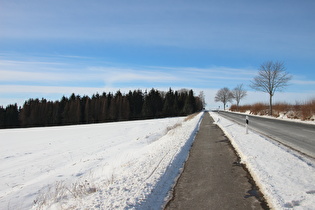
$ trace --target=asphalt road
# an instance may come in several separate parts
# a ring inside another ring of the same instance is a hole
[[[249,116],[249,128],[279,142],[311,157],[315,159],[315,125],[295,122],[292,122],[281,120],[267,118],[254,116]],[[245,125],[245,115],[241,114],[220,111],[219,113],[221,116],[234,121],[243,125]]]
[[[246,170],[239,164],[239,160],[228,139],[217,125],[213,124],[213,120],[207,112],[205,114],[189,154],[189,157],[185,164],[184,169],[179,178],[173,190],[173,197],[164,209],[167,210],[190,210],[195,209],[199,210],[218,209],[223,210],[227,209],[240,210],[260,210],[267,206],[259,201],[261,196],[249,178],[250,176]]]

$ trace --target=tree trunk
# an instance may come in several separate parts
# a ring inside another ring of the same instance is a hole
[[[273,109],[272,106],[272,96],[274,95],[270,94],[270,100],[269,111],[269,115],[272,116]]]

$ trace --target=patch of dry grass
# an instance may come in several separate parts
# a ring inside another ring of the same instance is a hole
[[[181,123],[177,123],[172,126],[169,126],[166,128],[167,132],[168,132],[182,125]]]
[[[252,105],[250,109],[250,113],[256,115],[264,115],[268,114],[269,108],[267,104],[261,103],[256,103]]]
[[[55,203],[57,203],[62,207],[66,201],[73,198],[75,199],[79,199],[89,194],[91,194],[97,192],[97,188],[91,184],[90,183],[89,181],[85,180],[83,182],[79,182],[73,183],[69,186],[63,181],[59,181],[54,184],[53,186],[49,186],[48,189],[47,188],[45,192],[40,192],[38,197],[34,201],[34,205],[35,209],[40,209],[38,210],[44,209]],[[69,206],[66,208],[69,209]]]
[[[301,119],[304,120],[311,120],[311,119],[315,113],[315,99],[314,99],[310,101],[305,103],[302,105],[301,114]]]
[[[250,110],[251,109],[251,105],[245,105],[239,106],[235,105],[231,105],[230,110],[233,111],[237,111],[242,113],[246,113],[245,112]]]
[[[283,102],[281,103],[277,103],[273,105],[273,116],[278,118],[281,114],[285,115],[289,118],[294,119],[300,119],[304,121],[307,120],[314,120],[315,112],[315,99],[313,99],[302,103],[297,103],[294,105]],[[237,107],[236,105],[232,105],[230,109],[232,111],[236,111],[243,112],[250,111],[251,114],[260,115],[268,115],[269,111],[269,106],[268,104],[260,103],[256,103],[252,105],[244,105]]]
[[[184,121],[188,121],[192,119],[200,113],[198,111],[197,113],[193,113],[193,114],[187,116],[184,120]]]

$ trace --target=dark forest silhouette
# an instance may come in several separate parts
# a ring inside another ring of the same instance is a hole
[[[156,118],[182,116],[188,115],[203,109],[203,105],[202,100],[198,97],[194,96],[193,90],[184,90],[174,91],[170,88],[168,92],[164,92],[153,89],[143,92],[140,90],[129,91],[129,94],[122,94],[119,90],[115,94],[109,93],[95,94],[91,97],[87,96],[82,97],[73,93],[69,98],[63,96],[60,101],[48,101],[45,99],[30,99],[24,103],[23,107],[18,107],[17,104],[9,105],[6,108],[0,107],[0,128],[9,128],[30,127],[49,126],[70,125],[109,122],[132,120],[151,119]]]

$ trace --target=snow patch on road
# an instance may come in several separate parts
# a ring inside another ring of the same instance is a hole
[[[232,144],[241,157],[241,161],[245,164],[271,207],[275,209],[314,209],[315,203],[315,161],[299,154],[255,132],[250,131],[249,134],[245,134],[245,127],[221,117],[218,113],[212,112],[210,114],[225,133],[231,140]]]

